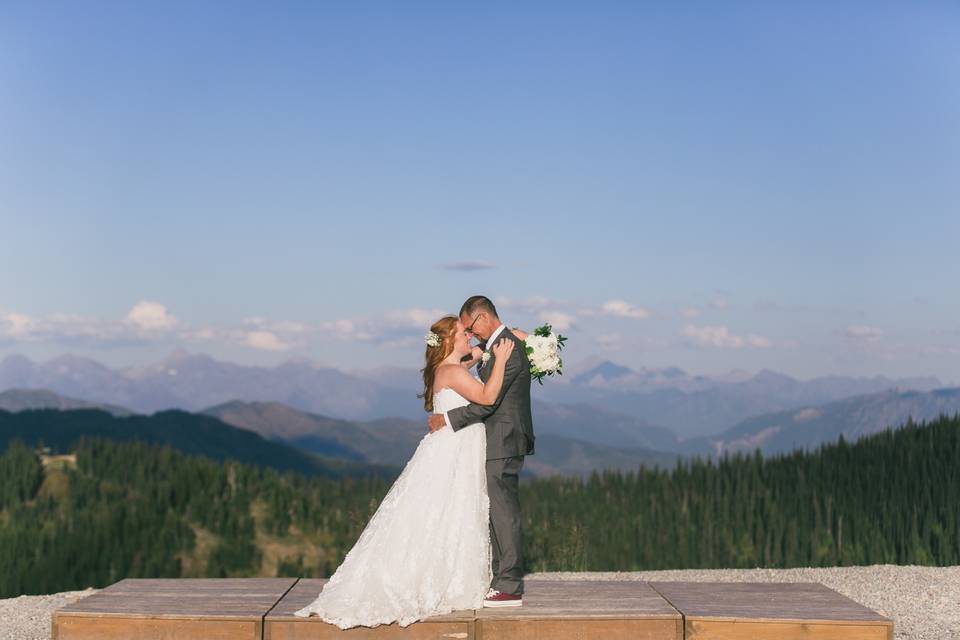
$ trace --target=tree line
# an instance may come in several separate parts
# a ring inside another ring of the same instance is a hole
[[[595,473],[586,479],[562,477],[526,481],[521,484],[527,571],[619,570],[860,565],[881,563],[935,565],[960,565],[960,415],[885,431],[850,443],[843,440],[813,450],[765,458],[758,453],[679,461],[674,468]],[[275,575],[329,576],[345,556],[390,486],[382,476],[328,478],[185,454],[166,445],[85,436],[75,443],[76,464],[44,464],[37,450],[14,439],[0,455],[0,597],[105,586],[125,577],[214,577],[263,575],[260,535],[285,541],[292,551],[278,562]],[[308,562],[302,549],[319,549]]]

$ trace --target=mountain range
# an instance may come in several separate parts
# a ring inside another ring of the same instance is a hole
[[[148,413],[168,409],[195,411],[236,399],[279,402],[308,411],[356,419],[368,419],[392,415],[416,416],[424,413],[414,390],[403,392],[330,368],[299,360],[292,360],[275,367],[244,366],[216,360],[210,356],[177,350],[160,362],[147,366],[123,369],[112,369],[88,358],[66,355],[41,363],[36,363],[23,356],[11,355],[0,361],[0,390],[15,388],[47,389],[63,395],[125,407],[138,413]]]
[[[687,454],[718,455],[740,451],[751,452],[758,448],[766,455],[789,452],[795,449],[812,449],[824,444],[837,441],[841,435],[849,442],[891,427],[899,427],[911,419],[915,422],[934,420],[942,414],[952,416],[960,411],[960,388],[945,388],[927,392],[890,390],[874,394],[852,397],[821,405],[763,415],[750,418],[716,435],[691,440],[684,443],[683,452]]]
[[[828,376],[803,381],[766,369],[752,375],[737,370],[720,377],[690,376],[678,368],[633,370],[603,361],[576,373],[568,382],[566,377],[545,386],[541,394],[541,400],[597,406],[612,412],[640,417],[649,423],[670,429],[682,440],[715,434],[753,416],[824,404],[844,398],[872,394],[895,389],[929,391],[941,387],[941,382],[935,377],[904,378]]]
[[[758,447],[769,454],[834,441],[842,433],[848,438],[902,422],[908,415],[918,419],[934,417],[938,407],[952,408],[950,393],[929,394],[940,385],[936,378],[824,377],[803,381],[765,369],[755,374],[735,370],[720,376],[695,376],[675,367],[635,369],[606,360],[593,360],[569,367],[566,375],[534,388],[533,406],[540,457],[528,467],[531,473],[579,473],[592,469],[671,464],[677,455],[712,455]],[[416,369],[396,367],[346,372],[303,360],[292,360],[274,367],[244,366],[178,350],[156,364],[115,370],[90,359],[66,355],[39,364],[16,354],[0,361],[0,400],[0,407],[12,411],[33,408],[97,408],[118,416],[172,409],[208,414],[305,451],[356,463],[403,465],[423,435],[424,412],[417,397],[421,379]]]
[[[194,412],[236,400],[280,403],[302,411],[356,422],[396,416],[414,420],[423,419],[422,405],[415,395],[423,389],[417,369],[393,367],[362,371],[344,371],[303,360],[291,360],[275,367],[247,366],[217,360],[209,356],[177,350],[156,364],[114,370],[90,359],[67,355],[38,363],[16,354],[0,360],[0,391],[13,388],[46,389],[90,402],[118,406],[140,413],[176,408]],[[681,441],[719,433],[751,417],[824,404],[844,398],[894,390],[930,391],[943,385],[936,378],[824,377],[803,381],[767,369],[754,374],[736,370],[720,376],[690,375],[676,367],[634,369],[611,361],[593,360],[568,369],[567,375],[555,378],[532,392],[543,416],[559,405],[579,407],[575,412],[608,418],[602,427],[597,419],[586,424],[596,442],[659,449],[669,448],[663,437]],[[624,425],[627,417],[636,419],[634,426],[647,432],[638,440],[603,439],[605,431],[618,429],[612,422]],[[575,410],[555,409],[557,420]],[[668,430],[671,435],[655,435],[654,429]],[[578,431],[578,439],[591,440]]]
[[[0,440],[20,437],[64,448],[81,435],[100,435],[117,439],[137,438],[168,444],[182,450],[219,459],[232,456],[240,460],[309,473],[322,473],[334,461],[334,473],[369,471],[383,476],[405,465],[427,432],[424,419],[384,418],[368,421],[349,421],[301,411],[279,403],[231,401],[194,414],[178,410],[166,410],[149,416],[137,415],[135,420],[113,420],[136,415],[125,408],[82,401],[45,390],[8,390],[0,394],[0,409],[13,413],[21,412],[18,424],[34,424],[34,431],[5,431],[0,427]],[[677,454],[644,448],[643,442],[674,442],[670,432],[654,428],[651,437],[630,433],[625,426],[638,421],[626,417],[619,444],[605,444],[585,440],[564,436],[557,433],[578,434],[578,424],[589,424],[597,418],[591,411],[554,411],[553,407],[542,406],[536,456],[528,457],[524,470],[525,476],[584,475],[599,469],[633,470],[640,466],[672,466]],[[610,440],[616,429],[602,430],[600,440]],[[260,445],[265,446],[263,458],[252,452]]]
[[[278,403],[254,403],[235,401],[207,409],[204,413],[234,426],[249,429],[266,438],[326,456],[373,464],[404,466],[427,432],[425,420],[408,420],[400,418],[388,418],[363,422],[346,421],[300,411]],[[600,469],[633,470],[640,466],[671,466],[676,460],[677,454],[652,449],[635,444],[643,438],[634,438],[631,446],[615,445],[559,435],[557,431],[575,431],[569,427],[577,422],[578,414],[572,413],[555,421],[543,420],[537,423],[536,454],[525,459],[524,475],[585,475]]]
[[[692,455],[712,457],[737,452],[751,452],[758,448],[766,455],[812,448],[835,441],[842,435],[848,442],[890,427],[898,427],[910,420],[921,421],[960,412],[960,388],[923,392],[894,390],[849,398],[825,404],[752,417],[716,435],[681,441],[668,431],[628,416],[601,411],[587,405],[557,405],[535,402],[537,433],[536,455],[526,458],[525,475],[584,475],[603,469],[630,470],[642,466],[671,467],[678,458]],[[423,419],[388,418],[366,421],[351,421],[305,412],[280,403],[236,401],[207,408],[198,415],[180,411],[162,411],[149,418],[164,417],[156,423],[131,421],[126,425],[152,425],[147,437],[161,442],[181,437],[182,423],[192,424],[195,418],[206,418],[239,432],[313,456],[325,463],[335,461],[358,468],[402,468],[426,433]],[[101,428],[105,413],[117,418],[134,417],[128,409],[69,398],[44,390],[10,390],[0,393],[0,410],[31,413],[48,408],[72,413],[97,415],[99,419],[83,423]],[[114,428],[105,433],[128,437],[136,430]],[[155,428],[158,423],[173,427],[172,434],[162,436]],[[216,454],[224,447],[207,444],[201,447]],[[248,450],[253,446],[239,437],[240,449]],[[195,444],[185,441],[184,451]],[[220,434],[228,442],[232,436]]]

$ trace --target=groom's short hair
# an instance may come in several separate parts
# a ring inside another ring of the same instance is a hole
[[[480,295],[476,295],[467,299],[463,304],[460,311],[460,315],[465,315],[472,316],[481,311],[485,311],[492,317],[499,319],[497,311],[492,301],[487,297]]]

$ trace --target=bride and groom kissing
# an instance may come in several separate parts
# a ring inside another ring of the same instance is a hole
[[[524,343],[527,333],[505,327],[492,301],[485,296],[473,296],[463,303],[458,317],[446,316],[434,322],[426,336],[423,398],[429,430],[365,527],[361,535],[315,600],[295,613],[299,617],[313,616],[342,628],[397,623],[403,627],[423,618],[466,609],[523,606],[522,525],[518,488],[524,456],[535,453],[530,397],[531,371]],[[485,346],[470,346],[472,337]],[[476,365],[477,377],[469,372]]]

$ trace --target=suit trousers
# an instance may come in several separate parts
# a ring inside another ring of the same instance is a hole
[[[524,456],[486,460],[486,469],[488,492],[490,503],[490,533],[492,549],[492,588],[513,595],[520,595],[524,592],[523,577],[523,548],[522,517],[519,499],[519,474],[524,462]]]

